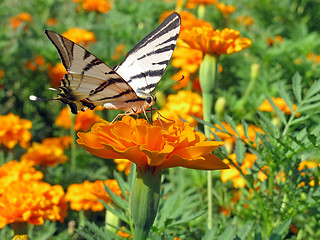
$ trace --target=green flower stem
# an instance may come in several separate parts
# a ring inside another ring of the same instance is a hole
[[[105,220],[106,228],[111,231],[116,233],[117,232],[117,228],[115,227],[119,227],[120,223],[120,219],[116,215],[109,211],[106,211],[105,218]]]
[[[141,169],[137,166],[136,178],[133,183],[131,194],[131,211],[133,220],[135,227],[133,238],[135,240],[143,240],[147,239],[150,230],[154,222],[158,209],[159,202],[160,196],[161,172],[154,174],[154,168]]]
[[[199,73],[201,89],[202,89],[203,107],[203,118],[205,122],[210,122],[210,116],[212,113],[214,102],[214,95],[217,78],[218,60],[218,56],[210,55],[206,54],[203,59],[202,64],[201,62]],[[207,180],[208,214],[208,229],[211,230],[213,225],[212,222],[212,208],[213,210],[212,203],[212,175],[211,171],[207,171]],[[210,139],[210,127],[206,125],[204,127],[205,136]]]
[[[28,234],[28,223],[26,222],[13,222],[13,227],[14,235],[21,235]]]
[[[72,114],[71,117],[71,123],[70,134],[72,139],[71,146],[71,160],[70,158],[71,164],[71,172],[74,172],[76,169],[76,133],[74,129],[75,123],[75,119],[76,115]]]

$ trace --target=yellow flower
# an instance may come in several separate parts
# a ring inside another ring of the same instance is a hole
[[[81,209],[86,210],[98,211],[102,211],[104,208],[103,204],[98,199],[105,201],[107,203],[113,202],[105,190],[103,183],[109,187],[116,195],[120,195],[121,192],[117,183],[116,180],[108,180],[104,181],[98,180],[93,183],[87,180],[80,184],[73,184],[69,186],[65,197],[67,202],[70,202],[70,208],[73,210],[80,211]]]
[[[24,119],[20,119],[20,117],[11,113],[7,114],[9,115],[0,116],[0,143],[4,146],[10,149],[12,149],[15,145],[19,143],[21,147],[26,148],[30,145],[30,140],[32,136],[29,130],[32,126],[32,122],[28,120]]]
[[[272,100],[276,106],[280,109],[280,111],[284,112],[284,113],[289,115],[291,114],[291,110],[290,109],[282,98],[272,98]],[[274,112],[272,105],[271,105],[267,99],[265,99],[263,103],[259,106],[258,110],[261,111],[270,112]],[[295,112],[297,108],[297,107],[294,103],[292,107]],[[296,116],[300,116],[300,114],[298,113],[296,113]]]
[[[50,80],[51,86],[55,88],[58,88],[60,86],[61,82],[61,80],[66,73],[67,73],[62,63],[60,62],[54,66],[48,65],[48,73]]]
[[[49,138],[42,141],[42,143],[38,143],[34,142],[30,148],[28,149],[26,153],[22,155],[21,160],[21,162],[25,162],[33,166],[35,165],[52,166],[66,162],[68,158],[64,153],[64,148],[68,147],[68,141],[70,144],[71,140],[71,136],[66,136],[68,137],[54,138]]]
[[[26,235],[15,235],[13,239],[11,240],[30,240],[30,238]]]
[[[72,0],[77,3],[82,3],[81,6],[84,10],[89,11],[94,11],[102,13],[106,13],[107,12],[111,9],[111,6],[108,0]]]
[[[77,27],[69,29],[67,32],[66,32],[62,34],[63,36],[76,43],[79,44],[86,46],[89,42],[96,42],[96,39],[94,33],[86,30],[85,29],[75,28]]]
[[[101,120],[100,116],[96,115],[93,110],[87,110],[83,112],[81,110],[76,116],[74,130],[77,131],[85,131],[89,130],[91,126],[95,123],[100,121]],[[61,111],[55,122],[56,125],[67,129],[70,129],[72,124],[71,119],[71,114],[69,108],[65,108],[61,110]]]
[[[223,54],[229,54],[240,51],[251,46],[251,41],[247,38],[241,38],[240,32],[236,30],[226,28],[222,30],[215,30],[211,27],[195,27],[189,30],[185,30],[180,33],[180,41],[178,41],[178,45],[181,46],[199,50],[206,54],[214,55],[219,56]]]
[[[171,121],[157,119],[151,127],[145,119],[135,119],[129,116],[124,116],[121,121],[117,121],[111,125],[107,122],[96,123],[88,133],[78,133],[79,138],[77,142],[88,151],[97,156],[104,158],[116,158],[127,159],[135,163],[140,169],[145,170],[152,168],[156,172],[166,168],[177,167],[179,166],[189,168],[203,170],[211,170],[228,168],[225,164],[210,152],[222,145],[222,142],[214,141],[207,141],[203,134],[194,130],[188,123],[183,123],[175,124]]]
[[[5,188],[11,185],[12,182],[21,181],[42,180],[43,176],[43,172],[37,170],[28,164],[24,162],[13,161],[9,161],[9,162],[3,164],[0,168],[0,196],[2,195]]]
[[[185,120],[189,123],[193,125],[197,125],[197,121],[191,116],[194,116],[198,118],[202,118],[203,111],[202,110],[202,99],[200,95],[191,91],[180,90],[177,94],[172,94],[168,96],[168,100],[166,104],[163,108],[159,110],[160,114],[165,117],[176,122],[181,122],[180,117]],[[153,118],[156,119],[159,114],[156,113]]]
[[[116,167],[118,171],[122,172],[124,171],[127,176],[130,172],[132,162],[126,159],[114,159],[114,161],[117,165],[117,167]]]
[[[26,22],[30,22],[32,20],[32,16],[28,13],[25,12],[21,13],[15,16],[9,18],[9,22],[11,25],[13,29],[17,29],[22,23]]]
[[[218,10],[224,15],[229,15],[235,11],[236,7],[232,5],[227,5],[224,3],[219,3],[219,2],[215,5]]]
[[[52,186],[47,183],[39,181],[17,181],[12,183],[3,189],[3,193],[0,197],[0,228],[3,228],[6,224],[24,222],[39,225],[43,224],[45,219],[63,222],[66,215],[67,205],[65,201],[63,188],[59,185]]]
[[[229,160],[225,159],[223,161],[227,164],[229,165],[230,169],[225,171],[221,171],[221,179],[223,183],[232,179],[234,187],[237,188],[241,187],[241,188],[245,187],[245,180],[242,178],[240,173],[236,167],[229,163]],[[248,168],[252,168],[252,167],[255,162],[257,158],[257,156],[253,154],[247,152],[241,166],[240,167],[243,173],[247,175],[248,173]],[[239,166],[236,160],[236,156],[234,152],[233,154],[229,155],[229,157],[236,166]]]

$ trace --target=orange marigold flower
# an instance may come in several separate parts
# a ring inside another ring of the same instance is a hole
[[[231,164],[230,163],[228,159],[227,159],[222,160],[227,164],[229,165],[230,169],[226,171],[221,171],[221,178],[222,182],[225,182],[231,179],[232,179],[234,187],[237,188],[241,187],[241,188],[245,187],[245,180],[242,178],[240,173],[236,167]],[[253,154],[247,152],[241,166],[240,167],[243,173],[247,175],[249,173],[247,169],[253,168],[252,167],[255,162],[257,158],[257,156]],[[236,154],[234,153],[230,155],[229,156],[229,157],[236,166],[239,166],[236,160]]]
[[[93,183],[87,180],[80,184],[73,184],[69,186],[66,195],[66,201],[70,203],[70,208],[73,210],[80,211],[82,208],[83,210],[102,211],[104,208],[103,204],[98,200],[99,198],[107,203],[111,203],[112,201],[108,194],[104,188],[104,184],[108,186],[116,195],[120,195],[121,192],[117,183],[116,180],[108,180],[104,181],[98,180]]]
[[[232,5],[227,5],[224,3],[219,3],[219,2],[215,5],[218,10],[224,15],[229,15],[235,11],[236,9],[236,7]]]
[[[100,121],[101,120],[100,116],[96,115],[93,110],[87,110],[83,112],[79,112],[76,116],[74,130],[77,131],[85,131],[89,130],[91,126],[95,123]],[[69,108],[65,108],[61,110],[61,111],[55,122],[56,125],[67,129],[70,129],[72,124],[71,119],[71,114]]]
[[[0,70],[0,79],[3,78],[4,74],[4,72],[1,68]]]
[[[188,3],[186,4],[200,4],[205,5],[216,4],[217,2],[217,0],[188,0]]]
[[[176,68],[181,68],[181,69],[190,73],[195,73],[199,68],[203,58],[203,54],[200,50],[187,48],[181,47],[180,47],[176,49],[175,50],[172,56],[172,65]]]
[[[46,23],[48,26],[53,26],[57,24],[58,22],[58,20],[54,18],[49,18]]]
[[[124,57],[126,53],[125,52],[126,45],[125,44],[121,44],[116,47],[114,55],[112,57],[113,60],[118,60],[120,56],[123,57]]]
[[[9,21],[13,29],[17,29],[22,23],[26,22],[30,22],[32,20],[32,16],[28,13],[24,12],[22,13],[21,13],[15,16],[9,18]]]
[[[249,139],[247,139],[246,135],[245,135],[243,126],[240,124],[236,126],[236,129],[239,134],[239,135],[235,132],[231,126],[225,122],[222,122],[222,124],[225,129],[225,131],[219,124],[215,124],[216,128],[211,128],[211,131],[214,133],[225,142],[227,142],[233,144],[235,143],[236,139],[235,137],[241,138],[243,140],[247,142],[254,142],[256,137],[256,133],[260,132],[258,133],[264,134],[263,130],[260,128],[254,125],[250,124],[248,127],[248,131]]]
[[[276,42],[281,43],[283,42],[283,38],[281,36],[277,36],[274,38],[269,38],[268,37],[267,42],[269,46],[273,46]]]
[[[211,153],[215,149],[222,146],[222,142],[214,141],[207,141],[204,135],[196,130],[187,123],[180,122],[175,124],[171,121],[157,119],[151,126],[145,119],[135,119],[129,116],[124,116],[121,121],[117,121],[111,125],[107,122],[96,123],[88,133],[78,133],[79,138],[77,142],[88,151],[97,156],[104,158],[116,158],[127,159],[135,163],[141,169],[145,169],[152,167],[157,171],[164,169],[178,166],[195,169],[208,170],[223,169],[227,167],[221,160]]]
[[[130,172],[132,162],[126,159],[114,159],[114,161],[117,165],[116,167],[118,171],[122,172],[124,171],[127,176]]]
[[[13,161],[9,161],[9,162],[3,164],[0,168],[0,197],[3,193],[4,189],[8,186],[10,186],[12,182],[19,181],[43,180],[43,173],[40,171],[38,171],[34,168],[28,164],[24,162]]]
[[[166,104],[163,108],[159,110],[159,113],[169,119],[177,122],[181,122],[180,117],[189,123],[193,125],[197,125],[197,122],[193,116],[198,118],[202,118],[203,113],[202,106],[202,97],[198,94],[194,92],[190,91],[181,90],[176,94],[170,94],[167,99],[168,99]],[[155,120],[158,116],[157,112],[153,117]]]
[[[39,225],[43,224],[45,219],[63,222],[66,215],[67,205],[64,198],[64,191],[61,185],[57,185],[51,186],[50,184],[39,181],[17,181],[12,183],[3,190],[3,193],[0,197],[0,228],[2,228],[6,225],[12,223],[27,222],[35,225]]]
[[[84,29],[76,28],[77,27],[69,29],[67,32],[66,32],[62,34],[63,36],[76,43],[79,44],[86,46],[87,44],[91,42],[91,43],[96,42],[96,39],[94,33]]]
[[[61,82],[61,80],[66,73],[67,73],[62,63],[60,62],[54,66],[51,66],[51,64],[48,65],[48,72],[50,80],[51,86],[55,88],[58,88],[60,86]]]
[[[317,55],[312,52],[310,52],[307,56],[308,61],[313,62],[317,65],[318,64],[320,63],[320,55]]]
[[[280,109],[280,111],[284,112],[284,113],[289,115],[291,114],[291,110],[290,109],[285,102],[284,99],[280,98],[274,98],[273,96],[272,100],[276,106]],[[266,98],[263,103],[259,106],[258,110],[261,111],[270,112],[274,112],[274,110],[272,106]],[[294,103],[292,107],[294,111],[296,111],[297,107]],[[298,116],[301,114],[297,113],[296,116]]]
[[[36,64],[40,66],[44,66],[45,65],[45,61],[43,57],[40,55],[36,55],[35,62]]]
[[[35,165],[52,166],[66,162],[68,158],[64,153],[64,148],[68,146],[64,145],[66,144],[66,137],[63,137],[61,138],[51,138],[45,139],[40,143],[36,143],[35,141],[29,149],[28,149],[26,153],[22,155],[21,160],[21,162],[25,162],[33,166]],[[71,143],[71,138],[67,137],[69,140]]]
[[[300,163],[298,167],[298,171],[302,171],[305,168],[309,169],[312,168],[316,168],[318,165],[320,168],[320,163],[319,163],[312,161],[304,161],[300,162]]]
[[[181,24],[180,31],[182,31],[186,29],[190,29],[196,27],[202,27],[206,26],[207,27],[211,27],[211,25],[209,22],[199,19],[195,18],[197,17],[191,13],[187,11],[180,11],[179,14],[181,18]],[[159,22],[163,22],[168,16],[174,12],[175,11],[165,11],[161,16],[159,20]]]
[[[127,238],[130,236],[130,240],[131,239],[134,237],[132,236],[128,233],[120,230],[118,230],[117,233],[120,237]],[[124,227],[120,227],[123,229],[124,229]]]
[[[199,81],[199,76],[194,74],[189,74],[191,73],[184,70],[181,70],[171,77],[173,80],[177,81],[177,84],[174,84],[172,88],[175,90],[179,90],[186,87],[190,84],[190,80],[192,83],[192,89],[198,92],[201,92],[201,89]],[[183,80],[182,78],[183,76]]]
[[[237,22],[245,26],[253,25],[254,23],[254,21],[252,17],[250,16],[240,15],[242,16],[237,17]]]
[[[89,11],[94,11],[102,13],[106,13],[107,12],[111,9],[111,5],[109,1],[107,0],[72,0],[76,3],[82,3],[81,6],[84,10]]]
[[[30,140],[32,136],[29,130],[32,126],[32,122],[30,120],[22,119],[21,120],[19,116],[12,114],[14,113],[10,113],[7,115],[0,116],[0,143],[4,146],[10,149],[12,149],[18,142],[21,147],[26,148],[30,145]]]
[[[195,27],[189,30],[185,30],[180,33],[180,41],[178,41],[178,45],[195,49],[202,51],[204,54],[208,54],[215,55],[219,56],[223,54],[229,54],[240,51],[251,46],[251,41],[247,38],[241,38],[240,32],[236,30],[226,28],[222,30],[215,30],[211,27]]]

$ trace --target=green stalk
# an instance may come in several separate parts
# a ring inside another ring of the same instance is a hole
[[[210,116],[212,112],[214,101],[215,84],[217,80],[218,58],[217,56],[211,55],[206,54],[200,66],[199,73],[201,89],[202,89],[203,107],[203,118],[205,122],[210,122]],[[207,180],[208,214],[208,229],[211,230],[213,225],[212,222],[212,211],[213,207],[212,206],[212,175],[211,171],[207,171]],[[210,139],[210,127],[206,125],[204,127],[205,136]]]
[[[26,222],[13,222],[13,230],[15,235],[21,235],[28,234],[28,223]]]
[[[76,133],[74,129],[75,123],[75,119],[76,115],[72,114],[71,115],[71,123],[70,134],[72,139],[71,146],[71,160],[70,158],[71,164],[71,172],[74,172],[76,169]]]
[[[159,202],[160,196],[161,172],[154,174],[154,168],[149,168],[145,170],[137,166],[137,171],[136,177],[133,183],[131,194],[131,212],[133,220],[135,227],[133,238],[135,240],[143,240],[147,239],[150,230],[154,222],[158,209]]]

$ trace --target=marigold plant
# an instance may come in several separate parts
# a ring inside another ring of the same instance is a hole
[[[101,117],[95,114],[95,111],[91,110],[88,110],[83,112],[79,112],[76,116],[74,128],[75,131],[85,131],[89,130],[91,126],[95,123],[100,121]],[[60,113],[56,119],[55,122],[56,125],[70,130],[72,123],[70,109],[68,108],[63,108]]]
[[[87,180],[82,183],[78,184],[73,184],[69,186],[66,195],[66,201],[70,203],[70,208],[73,210],[80,211],[81,209],[86,210],[98,211],[102,211],[104,208],[103,204],[98,199],[102,200],[107,203],[113,202],[107,193],[104,188],[104,184],[110,188],[116,195],[120,195],[121,193],[120,189],[116,181],[117,180],[106,180],[104,181],[98,180],[94,182],[90,182]]]
[[[44,139],[41,143],[34,142],[30,148],[28,149],[26,153],[21,156],[21,162],[25,162],[31,165],[54,166],[60,164],[65,163],[68,159],[64,152],[65,148],[68,147],[71,142],[71,136],[67,136],[65,137]]]
[[[21,13],[15,16],[9,18],[9,22],[13,29],[17,29],[19,26],[25,22],[29,22],[33,19],[32,18],[31,14],[24,12]]]
[[[18,144],[18,142],[21,147],[26,148],[30,145],[30,140],[32,136],[29,130],[32,126],[32,122],[30,120],[22,119],[18,116],[13,114],[14,113],[10,113],[7,115],[0,116],[0,143],[5,147],[11,149],[17,144]]]
[[[211,27],[204,26],[202,27],[195,27],[189,30],[182,31],[180,35],[180,41],[178,41],[178,46],[188,47],[193,49],[197,49],[201,51],[205,54],[219,56],[223,54],[231,54],[242,50],[251,46],[251,41],[247,38],[241,38],[240,32],[236,30],[226,28],[222,30],[215,30]]]
[[[158,171],[166,168],[182,166],[187,168],[213,170],[227,168],[227,166],[214,155],[210,153],[218,147],[222,146],[222,142],[216,141],[206,141],[205,136],[201,133],[196,131],[187,123],[180,122],[176,123],[166,120],[158,119],[150,126],[146,120],[142,119],[135,119],[129,116],[124,116],[121,121],[117,121],[111,125],[107,122],[96,123],[88,133],[78,133],[79,138],[77,142],[88,151],[97,156],[104,158],[124,158],[133,162],[142,169],[153,167]]]
[[[177,94],[172,94],[168,96],[168,99],[166,104],[163,108],[159,110],[159,113],[169,119],[177,122],[181,122],[180,116],[184,120],[193,125],[197,125],[197,120],[193,117],[202,118],[202,99],[200,95],[191,91],[180,90]],[[154,116],[154,120],[158,116],[157,112]]]
[[[291,111],[289,107],[285,102],[284,99],[280,98],[275,98],[275,96],[272,100],[276,106],[280,109],[280,111],[284,112],[286,114],[290,115],[291,113]],[[274,110],[272,106],[266,98],[263,103],[259,106],[258,110],[268,112],[274,112]],[[292,107],[294,111],[296,111],[297,107],[294,103]],[[297,113],[296,116],[298,116],[301,114]]]
[[[0,195],[2,195],[5,188],[9,186],[10,186],[12,182],[21,181],[43,180],[43,173],[40,171],[38,171],[27,163],[26,162],[10,161],[8,162],[3,164],[0,168]]]
[[[96,42],[96,39],[94,33],[84,29],[76,28],[77,27],[69,29],[67,32],[66,32],[62,34],[63,36],[76,43],[79,44],[86,46],[88,43],[92,43]]]
[[[111,5],[109,1],[107,0],[72,0],[77,3],[81,3],[81,6],[84,10],[89,11],[94,11],[102,13],[106,13],[111,9]]]
[[[51,186],[50,184],[39,181],[17,181],[12,183],[3,189],[3,193],[0,197],[0,228],[2,228],[8,224],[13,223],[30,223],[36,225],[40,225],[44,223],[44,220],[57,221],[63,222],[64,218],[66,217],[67,205],[64,198],[64,191],[61,185],[57,185]]]

